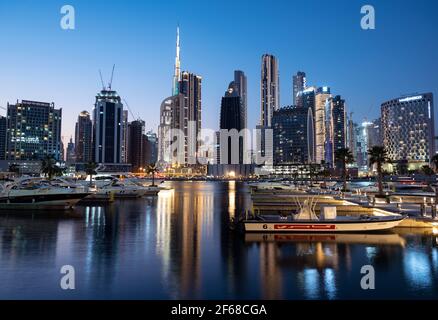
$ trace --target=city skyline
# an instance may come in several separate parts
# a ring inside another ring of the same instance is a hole
[[[356,122],[361,122],[366,115],[369,121],[380,116],[380,104],[393,97],[419,92],[431,92],[437,95],[438,81],[437,76],[438,62],[432,57],[437,44],[429,41],[416,61],[410,56],[416,48],[399,40],[410,35],[419,41],[436,37],[437,28],[429,27],[437,23],[429,14],[436,5],[427,3],[397,5],[390,1],[373,3],[377,17],[377,30],[365,31],[360,28],[360,13],[361,1],[343,2],[345,9],[335,24],[325,20],[312,19],[312,24],[299,30],[302,35],[302,51],[295,47],[290,29],[308,16],[334,13],[337,9],[321,2],[317,5],[275,2],[280,16],[273,20],[274,26],[265,31],[256,26],[257,17],[261,12],[256,3],[250,7],[242,3],[234,5],[236,13],[223,13],[233,18],[239,11],[255,13],[237,25],[241,42],[229,41],[227,26],[208,23],[208,19],[220,19],[209,6],[197,1],[191,1],[195,10],[191,13],[179,3],[137,5],[135,10],[118,1],[98,13],[110,17],[116,17],[118,13],[122,18],[109,31],[91,21],[99,2],[87,6],[83,0],[70,3],[76,8],[76,30],[66,31],[59,28],[59,9],[62,5],[59,0],[37,5],[28,2],[8,5],[8,10],[0,10],[0,26],[15,37],[10,37],[6,31],[2,36],[5,47],[11,48],[24,43],[33,50],[5,50],[0,53],[0,59],[6,62],[0,80],[3,89],[0,98],[0,107],[21,100],[54,102],[63,112],[63,135],[65,145],[74,133],[74,123],[81,110],[92,111],[94,98],[100,87],[98,70],[103,69],[104,78],[108,80],[112,63],[116,64],[114,88],[146,122],[146,128],[157,132],[160,105],[164,97],[169,96],[175,60],[175,28],[180,25],[181,57],[181,68],[203,76],[203,128],[216,128],[223,88],[229,81],[229,74],[235,70],[242,70],[248,77],[248,127],[253,128],[258,124],[260,115],[260,57],[267,52],[279,59],[281,107],[292,104],[292,76],[299,70],[306,72],[308,85],[331,87],[334,95],[340,94],[346,100]],[[126,20],[131,15],[140,15],[147,21],[149,16],[157,28],[148,29],[148,22],[138,22],[138,34],[132,35],[129,31],[134,22]],[[328,40],[323,45],[318,39],[318,31],[328,35],[343,31],[343,41]],[[121,46],[106,51],[108,37],[120,39]],[[162,21],[154,14],[169,8],[169,18]],[[282,11],[298,7],[302,10],[289,10],[291,17],[284,21]],[[195,23],[190,20],[195,15],[205,13],[208,8],[208,14]],[[423,12],[427,5],[427,9],[419,21],[414,12]],[[231,55],[225,53],[234,46],[238,53]],[[272,34],[272,28],[280,25],[279,32]],[[37,75],[44,75],[44,79],[37,79]],[[349,59],[344,59],[347,48]],[[240,50],[250,44],[248,50]],[[28,76],[22,77],[24,71]]]

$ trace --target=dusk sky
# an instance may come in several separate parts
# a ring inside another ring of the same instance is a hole
[[[330,86],[333,94],[340,94],[346,99],[348,112],[354,112],[355,121],[379,117],[381,102],[409,93],[433,92],[436,100],[438,95],[438,2],[421,0],[411,1],[392,0],[378,1],[362,0],[314,1],[242,1],[189,0],[159,1],[65,1],[0,1],[0,107],[19,99],[52,102],[63,109],[63,130],[64,142],[74,133],[74,124],[80,110],[92,110],[96,94],[101,88],[98,70],[102,70],[105,81],[109,79],[112,65],[116,64],[113,87],[129,104],[135,115],[145,120],[147,129],[157,131],[160,104],[171,92],[175,50],[176,27],[179,22],[181,30],[181,59],[182,69],[202,75],[203,127],[218,129],[221,98],[233,76],[233,69],[243,70],[248,78],[248,124],[254,128],[260,117],[260,66],[262,53],[271,53],[279,59],[281,106],[290,105],[292,101],[292,75],[299,70],[307,72],[308,85]],[[76,11],[76,30],[63,30],[60,26],[61,15],[60,8],[66,4],[73,5]],[[361,30],[361,6],[372,4],[376,11],[376,30]]]

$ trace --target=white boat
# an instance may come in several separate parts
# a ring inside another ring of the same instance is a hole
[[[110,182],[97,188],[96,194],[113,194],[115,198],[136,198],[145,196],[150,195],[157,195],[160,190],[158,186],[146,186],[138,185],[128,180],[120,180],[116,178]]]
[[[297,200],[297,206],[300,208],[298,214],[288,216],[270,215],[258,216],[252,219],[246,219],[243,221],[244,227],[246,232],[274,232],[278,233],[297,232],[317,232],[321,233],[346,232],[363,232],[387,230],[395,227],[401,223],[406,216],[390,213],[386,215],[374,216],[367,215],[353,216],[337,216],[335,206],[322,207],[322,212],[320,218],[315,214],[315,210],[316,203],[313,198],[309,198],[302,203]]]
[[[58,179],[50,181],[40,178],[22,178],[0,185],[0,209],[15,210],[64,210],[73,208],[79,201],[89,195],[88,191],[82,187],[76,187],[65,181]]]

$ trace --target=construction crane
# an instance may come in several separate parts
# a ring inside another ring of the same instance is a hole
[[[105,90],[105,86],[102,75],[100,68],[99,71],[102,87],[102,90]]]
[[[123,99],[123,101],[126,105],[133,119],[136,119],[135,115],[133,114],[132,110],[129,105],[125,99]],[[137,119],[140,119],[140,115],[138,115]]]
[[[108,87],[105,86],[101,70],[99,68],[99,73],[102,86],[102,90],[106,90],[108,88],[109,92],[111,90],[112,86],[113,79],[115,67],[115,63],[113,66],[110,80],[108,84]]]
[[[110,80],[108,87],[110,91],[111,90],[113,78],[115,66],[115,64],[113,64],[113,66]]]

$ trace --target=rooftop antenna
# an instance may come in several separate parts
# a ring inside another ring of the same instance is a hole
[[[111,72],[111,77],[108,88],[110,89],[108,90],[111,90],[113,78],[115,66],[115,64],[113,64],[112,73]]]
[[[99,72],[102,86],[102,90],[105,90],[105,87],[101,71],[99,68]]]

